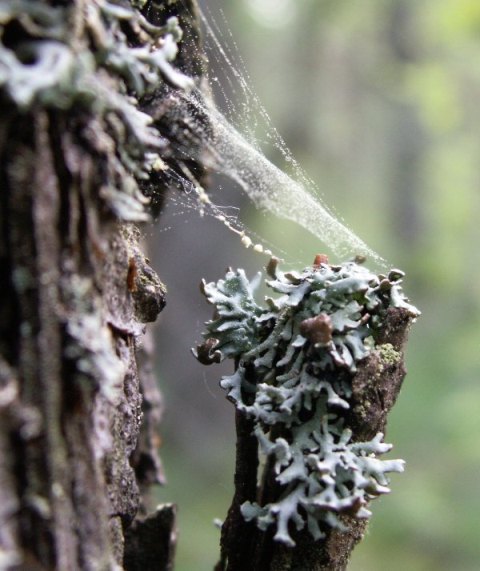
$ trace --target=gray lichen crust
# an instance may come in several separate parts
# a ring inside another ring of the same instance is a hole
[[[315,540],[323,537],[327,528],[342,528],[341,513],[365,519],[369,517],[368,504],[375,496],[389,492],[387,473],[403,471],[403,460],[382,460],[378,457],[391,449],[391,445],[384,443],[381,431],[368,442],[355,442],[347,422],[352,392],[351,381],[359,363],[376,348],[376,337],[389,307],[404,307],[413,318],[419,311],[408,303],[401,289],[403,273],[397,270],[378,276],[355,261],[332,267],[321,257],[321,262],[300,272],[280,273],[275,260],[269,263],[267,284],[279,297],[267,297],[263,308],[253,298],[260,276],[249,282],[243,270],[229,270],[225,278],[215,283],[201,284],[206,298],[216,309],[216,317],[206,324],[205,341],[197,353],[203,362],[219,362],[228,356],[237,363],[235,374],[222,378],[221,385],[236,408],[254,423],[254,431],[260,450],[266,458],[267,473],[264,477],[275,480],[279,493],[275,500],[263,504],[247,501],[240,508],[246,521],[255,520],[261,530],[276,526],[274,539],[289,546],[296,545],[291,535],[293,524],[298,531],[306,526]]]

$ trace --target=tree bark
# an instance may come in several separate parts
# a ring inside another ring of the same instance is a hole
[[[146,201],[135,188],[142,178],[143,160],[150,148],[171,155],[176,143],[173,119],[163,125],[164,139],[160,139],[161,101],[173,104],[180,91],[163,81],[140,97],[138,109],[156,113],[154,126],[144,126],[128,100],[129,83],[103,56],[110,47],[108,34],[123,33],[133,46],[170,16],[177,15],[189,39],[180,52],[179,66],[193,75],[201,76],[198,24],[194,1],[171,6],[169,2],[144,3],[144,19],[126,0],[115,5],[71,0],[67,2],[31,2],[18,11],[13,1],[4,9],[0,55],[7,75],[0,79],[0,294],[0,570],[48,570],[171,569],[175,539],[175,507],[161,505],[149,516],[148,488],[164,479],[157,451],[161,400],[152,371],[144,323],[154,321],[165,304],[165,289],[145,256],[135,222],[147,219]],[[71,65],[70,83],[50,78],[60,73],[59,60]],[[46,52],[59,55],[42,69]],[[155,180],[166,189],[168,177]],[[196,151],[191,144],[192,162]]]

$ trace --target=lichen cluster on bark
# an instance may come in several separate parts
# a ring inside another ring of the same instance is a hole
[[[234,499],[222,528],[222,552],[218,569],[236,570],[293,569],[343,569],[353,546],[361,538],[372,499],[390,491],[387,473],[403,471],[403,461],[379,458],[392,447],[383,442],[386,416],[395,399],[404,375],[402,350],[405,339],[391,329],[391,324],[399,322],[403,337],[419,311],[405,299],[401,285],[403,273],[397,269],[378,276],[354,261],[332,266],[324,255],[318,255],[313,265],[300,272],[280,272],[276,258],[269,263],[267,285],[278,295],[265,297],[265,304],[258,304],[254,294],[259,276],[249,282],[243,270],[229,270],[223,280],[202,284],[202,291],[216,310],[213,319],[206,324],[205,341],[195,352],[201,362],[208,364],[228,358],[235,360],[235,374],[222,377],[220,384],[236,408],[237,452]]]

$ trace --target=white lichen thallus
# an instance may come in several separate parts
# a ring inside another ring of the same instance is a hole
[[[361,519],[371,516],[368,506],[375,497],[389,492],[389,472],[403,472],[403,461],[380,459],[392,446],[384,442],[382,431],[367,440],[357,428],[368,422],[365,410],[370,406],[366,392],[360,402],[354,391],[356,375],[362,366],[379,383],[394,379],[393,366],[402,372],[402,355],[378,335],[388,331],[387,320],[392,311],[401,311],[402,320],[417,318],[419,311],[409,303],[402,290],[403,271],[392,270],[386,275],[376,275],[355,261],[337,266],[329,265],[326,255],[317,255],[312,265],[299,272],[282,272],[278,270],[278,260],[272,259],[268,267],[266,285],[276,293],[274,297],[267,296],[263,305],[258,305],[255,293],[259,276],[250,281],[243,270],[228,270],[226,276],[216,282],[202,283],[202,292],[215,309],[214,317],[206,325],[203,342],[194,353],[198,360],[207,365],[229,359],[234,360],[236,369],[232,375],[222,377],[220,384],[229,399],[248,421],[262,455],[270,461],[263,464],[265,472],[260,478],[255,462],[249,467],[260,482],[276,482],[276,491],[261,498],[252,494],[239,508],[246,521],[254,520],[261,530],[275,529],[274,539],[291,547],[296,545],[291,530],[307,528],[314,541],[324,537],[327,528],[345,529],[342,514]],[[352,438],[354,431],[362,440]],[[366,365],[369,355],[373,359]]]

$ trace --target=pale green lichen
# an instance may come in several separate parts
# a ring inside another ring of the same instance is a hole
[[[254,431],[261,451],[273,463],[276,481],[282,486],[282,493],[277,501],[263,505],[248,501],[240,508],[246,520],[254,520],[263,531],[273,524],[276,528],[275,539],[293,547],[290,525],[302,530],[306,524],[314,539],[322,538],[326,526],[343,528],[339,516],[344,512],[362,519],[371,515],[366,506],[372,498],[389,491],[387,473],[403,471],[403,461],[378,459],[392,447],[382,442],[383,434],[379,433],[370,442],[351,442],[352,434],[345,421],[345,412],[350,408],[351,380],[359,362],[375,348],[375,337],[389,307],[404,307],[415,317],[419,312],[407,302],[400,285],[403,273],[393,269],[388,276],[377,276],[354,261],[340,266],[330,266],[326,262],[300,272],[281,273],[271,262],[267,283],[280,297],[268,298],[264,307],[257,305],[253,292],[259,280],[248,281],[243,270],[229,270],[225,278],[216,283],[202,284],[207,300],[216,307],[216,317],[207,323],[206,340],[211,362],[233,357],[237,364],[235,374],[222,378],[221,385],[237,408],[254,421]],[[381,355],[390,361],[399,354],[384,344]]]
[[[164,27],[155,27],[127,2],[118,3],[101,0],[89,3],[86,9],[84,23],[93,41],[91,46],[85,45],[85,37],[78,38],[67,23],[75,14],[77,7],[47,6],[39,0],[3,0],[0,4],[0,23],[2,35],[9,23],[19,20],[27,33],[24,39],[12,47],[0,42],[0,86],[21,109],[27,109],[35,102],[40,102],[48,106],[66,108],[77,102],[116,109],[114,102],[106,93],[112,86],[101,72],[108,69],[110,77],[120,77],[135,96],[140,96],[150,89],[155,88],[165,77],[176,86],[185,89],[193,86],[192,80],[171,66],[170,62],[174,60],[178,50],[177,44],[181,39],[182,33],[175,17],[170,18]],[[130,27],[130,33],[141,39],[141,47],[133,46],[121,25]]]
[[[78,118],[84,111],[89,116],[97,138],[95,153],[104,152],[108,179],[100,189],[100,195],[116,216],[124,221],[141,221],[149,218],[144,206],[149,202],[139,189],[137,179],[149,179],[152,166],[159,158],[158,152],[165,147],[165,142],[152,124],[152,118],[139,109],[139,98],[157,89],[165,81],[180,89],[191,89],[193,80],[174,68],[171,62],[175,59],[182,32],[175,17],[168,19],[164,26],[155,26],[149,23],[136,8],[140,2],[124,0],[96,0],[85,3],[72,2],[67,6],[51,5],[40,0],[0,0],[0,95],[21,113],[27,113],[37,107],[68,112],[73,110]],[[9,30],[15,30],[14,41]]]

